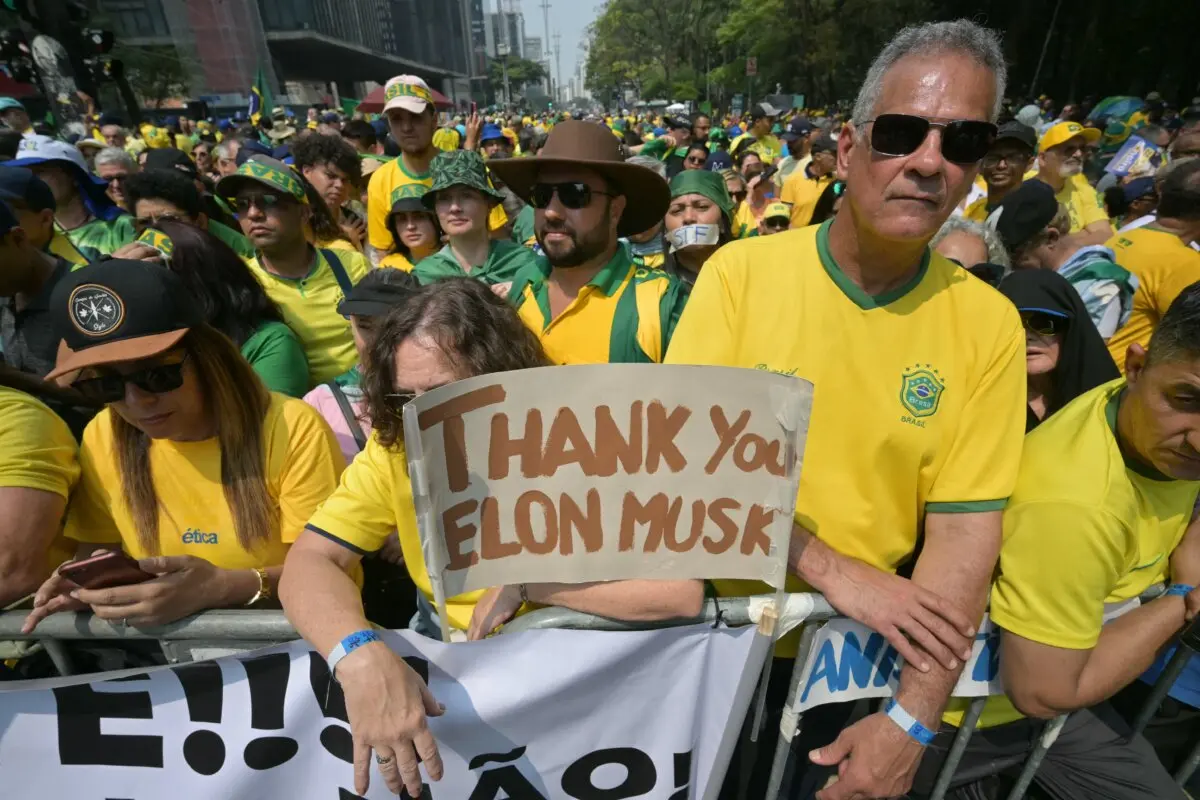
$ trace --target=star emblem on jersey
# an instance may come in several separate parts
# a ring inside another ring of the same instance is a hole
[[[120,326],[124,318],[124,306],[122,300],[108,288],[99,285],[85,284],[76,288],[71,294],[69,302],[69,312],[72,323],[85,335],[97,337],[107,335]]]
[[[918,364],[906,369],[902,376],[902,384],[900,399],[903,406],[913,418],[922,418],[932,416],[937,412],[941,395],[946,387],[938,371],[927,364]]]

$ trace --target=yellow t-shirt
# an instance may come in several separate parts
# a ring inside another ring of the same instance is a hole
[[[322,249],[332,249],[352,253],[362,253],[352,242],[343,237],[335,239],[321,241],[316,243],[315,246]]]
[[[277,515],[268,540],[247,551],[237,539],[232,512],[221,482],[221,449],[217,438],[191,442],[151,439],[148,460],[159,507],[159,555],[189,555],[200,557],[225,570],[282,565],[289,544],[293,543],[314,511],[334,491],[345,462],[333,433],[317,411],[302,401],[274,393],[262,426],[265,449],[264,478]],[[100,543],[120,543],[125,552],[137,559],[152,555],[139,542],[138,533],[125,502],[114,450],[111,409],[104,409],[85,429],[80,455],[83,475],[68,512],[66,534],[73,540]]]
[[[825,189],[833,180],[832,176],[813,178],[807,174],[807,167],[795,171],[784,183],[780,198],[783,202],[791,204],[791,212],[790,223],[792,228],[804,227],[810,224],[815,206]]]
[[[732,232],[735,238],[741,239],[756,236],[758,229],[758,218],[751,207],[748,201],[743,201],[736,206],[732,227]],[[762,208],[765,212],[766,205]]]
[[[433,596],[416,520],[405,453],[402,444],[393,450],[384,448],[373,433],[366,446],[344,472],[337,488],[308,521],[309,529],[363,555],[378,551],[393,531],[397,531],[408,572],[417,587],[432,604]],[[453,628],[464,630],[468,627],[475,604],[482,595],[483,591],[475,591],[447,599],[448,619]]]
[[[1085,176],[1081,174],[1069,178],[1065,183],[1063,189],[1056,194],[1056,199],[1068,210],[1071,225],[1070,233],[1075,233],[1096,222],[1111,223],[1094,187],[1089,184]]]
[[[387,228],[387,217],[394,203],[401,198],[422,196],[432,184],[432,174],[428,172],[423,174],[412,173],[405,168],[401,156],[380,167],[372,173],[368,186],[368,236],[371,246],[382,252],[388,252],[393,246],[392,236]],[[489,230],[498,230],[508,224],[508,217],[499,203],[492,210],[489,219]]]
[[[390,253],[381,260],[378,266],[381,268],[390,268],[399,269],[405,272],[412,272],[414,265],[409,259],[402,254],[398,253]]]
[[[6,387],[0,387],[0,487],[33,489],[54,493],[68,500],[79,478],[80,469],[77,457],[78,447],[74,437],[65,423],[48,407],[38,399],[24,392]],[[47,573],[73,556],[75,548],[58,532],[47,552]]]
[[[989,214],[987,207],[987,195],[979,198],[968,206],[963,213],[964,218],[981,223],[986,221]]]
[[[929,252],[914,280],[888,294],[872,297],[847,278],[828,251],[829,223],[728,244],[713,256],[701,272],[667,354],[666,363],[723,365],[763,370],[805,378],[815,385],[795,520],[839,552],[891,573],[912,554],[926,514],[1002,510],[1016,480],[1026,414],[1025,338],[1015,307],[995,290],[936,253]],[[760,582],[715,581],[725,597],[767,591]],[[788,589],[803,590],[803,583],[792,577]]]
[[[1119,369],[1123,372],[1128,346],[1135,342],[1147,347],[1155,328],[1175,298],[1186,288],[1200,279],[1200,253],[1187,246],[1177,235],[1148,226],[1116,235],[1105,244],[1115,252],[1117,263],[1132,273],[1139,280],[1128,321],[1108,339],[1107,346]]]
[[[298,279],[285,278],[266,271],[256,257],[245,260],[268,295],[279,307],[285,322],[295,333],[300,340],[308,360],[311,384],[317,385],[333,379],[353,367],[358,361],[349,322],[336,309],[345,296],[332,269],[321,252],[317,250],[314,267],[306,277]],[[351,284],[355,284],[372,269],[365,257],[356,251],[337,250],[336,255]]]
[[[1101,633],[1105,605],[1131,600],[1167,576],[1169,557],[1186,530],[1200,489],[1200,482],[1173,481],[1143,465],[1125,459],[1114,434],[1119,397],[1126,384],[1122,378],[1084,393],[1027,436],[1017,484],[1004,515],[1004,536],[997,575],[991,592],[991,620],[1004,630],[1045,645],[1074,650],[1094,649]],[[1006,696],[989,698],[979,726],[989,727],[1022,718]]]
[[[622,245],[610,261],[557,317],[551,316],[548,289],[544,276],[530,273],[519,275],[509,299],[517,306],[520,318],[539,339],[547,355],[557,364],[633,363],[660,363],[686,299],[677,280],[662,270],[652,270],[635,264]]]
[[[771,134],[756,139],[751,133],[744,133],[733,140],[730,145],[730,153],[737,153],[739,144],[748,138],[755,142],[748,146],[749,150],[758,153],[765,164],[769,165],[782,157],[783,145],[777,137]]]

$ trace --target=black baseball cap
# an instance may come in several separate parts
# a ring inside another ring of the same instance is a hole
[[[810,148],[810,153],[828,152],[837,153],[837,140],[830,132],[823,132],[812,140]]]
[[[778,117],[782,112],[778,109],[768,103],[761,102],[754,105],[751,110],[749,115],[751,119],[756,119],[766,117]]]
[[[87,367],[153,357],[176,347],[191,328],[204,322],[199,305],[176,274],[160,265],[134,260],[113,259],[91,264],[69,275],[54,287],[49,306],[53,325],[60,341],[55,368],[45,377],[50,380]]]
[[[409,273],[398,270],[385,268],[371,271],[356,284],[338,306],[338,313],[347,317],[351,315],[369,317],[386,315],[395,307],[405,302],[416,294],[421,287],[416,278]]]
[[[56,202],[50,187],[29,169],[24,167],[16,167],[0,166],[0,199],[7,201],[21,201],[33,211],[56,210]]]
[[[796,140],[807,136],[811,134],[815,127],[806,117],[794,117],[787,125],[781,137],[786,141]]]
[[[19,227],[19,223],[14,213],[6,202],[0,201],[0,236],[4,236],[14,228]]]
[[[1030,126],[1015,120],[1010,120],[999,127],[995,142],[1007,139],[1018,141],[1032,152],[1037,150],[1037,138],[1036,131]]]
[[[1026,181],[1003,200],[988,218],[988,224],[993,225],[1003,244],[1010,253],[1014,252],[1047,227],[1057,214],[1059,205],[1052,187],[1040,180],[1032,179]]]
[[[198,171],[192,159],[183,151],[173,148],[158,148],[149,150],[144,165],[146,169],[175,169],[194,179],[198,177]]]
[[[691,118],[685,115],[674,115],[665,117],[664,121],[668,130],[685,129],[690,131],[693,125]]]

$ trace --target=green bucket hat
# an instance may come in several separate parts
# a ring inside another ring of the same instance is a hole
[[[723,179],[720,173],[704,170],[686,170],[677,174],[670,182],[671,199],[690,194],[698,194],[708,198],[719,207],[727,221],[732,224],[734,204]]]
[[[491,185],[487,168],[482,158],[477,152],[461,150],[438,153],[431,163],[432,184],[429,190],[422,198],[424,205],[431,210],[435,208],[437,192],[454,186],[465,186],[476,190],[497,203],[503,200],[504,196]]]
[[[303,185],[292,169],[282,162],[272,158],[256,154],[239,166],[236,172],[219,180],[216,187],[218,195],[232,199],[247,185],[253,184],[289,195],[299,203],[307,204],[307,197]]]

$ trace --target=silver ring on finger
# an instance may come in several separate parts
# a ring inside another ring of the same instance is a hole
[[[381,765],[390,764],[394,759],[390,756],[385,757],[376,755],[375,760],[377,764]]]

